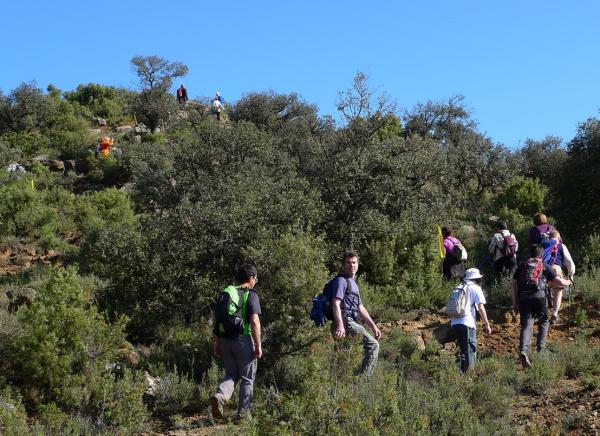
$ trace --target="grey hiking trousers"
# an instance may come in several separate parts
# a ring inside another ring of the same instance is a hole
[[[222,405],[231,398],[235,388],[235,384],[240,380],[240,395],[238,409],[238,417],[242,412],[251,410],[253,397],[253,386],[256,374],[257,366],[257,360],[255,357],[253,338],[249,335],[240,335],[236,338],[231,339],[221,338],[220,341],[221,353],[223,360],[225,375],[221,382],[215,396]]]
[[[518,302],[520,315],[520,337],[519,352],[528,353],[533,335],[534,317],[538,317],[537,349],[538,352],[543,350],[546,346],[549,327],[549,321],[547,313],[547,303],[546,297],[541,298],[520,298]]]
[[[364,326],[356,322],[351,318],[347,318],[346,327],[347,333],[351,336],[355,336],[359,335],[362,336],[364,353],[364,357],[362,362],[361,371],[362,373],[366,372],[367,375],[371,375],[378,359],[379,345],[378,341],[371,335],[367,331]]]

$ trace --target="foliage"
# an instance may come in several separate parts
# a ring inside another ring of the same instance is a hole
[[[583,245],[578,251],[580,254],[582,269],[585,270],[589,270],[595,267],[600,267],[600,234],[595,233],[588,236],[587,239]]]
[[[134,93],[123,88],[119,88],[92,83],[85,85],[80,85],[73,91],[64,93],[65,99],[70,102],[75,104],[76,112],[79,105],[82,116],[89,117],[94,116],[106,119],[109,124],[114,124],[120,121],[125,117],[128,103],[133,97]]]
[[[131,65],[134,72],[138,78],[142,89],[160,89],[167,92],[172,86],[173,78],[185,76],[189,70],[187,66],[180,62],[171,62],[164,58],[155,55],[147,56],[136,55],[131,60]]]
[[[600,207],[596,200],[600,194],[598,184],[593,181],[597,179],[597,172],[600,165],[600,120],[591,118],[578,126],[577,134],[568,144],[568,156],[557,184],[557,216],[563,232],[572,240],[583,240],[600,227]]]
[[[24,329],[22,335],[15,338],[9,349],[10,374],[13,379],[18,380],[27,394],[27,400],[34,404],[58,397],[62,397],[66,388],[83,382],[93,374],[115,359],[116,353],[124,339],[122,332],[123,324],[108,325],[94,307],[89,306],[84,292],[73,270],[58,270],[51,272],[46,284],[38,290],[37,297],[33,303],[19,312],[19,320]]]
[[[538,179],[531,179],[519,177],[508,182],[504,187],[503,193],[499,195],[496,201],[496,205],[498,209],[505,207],[515,211],[525,216],[532,216],[536,213],[544,209],[546,196],[548,192],[548,188],[541,184]]]

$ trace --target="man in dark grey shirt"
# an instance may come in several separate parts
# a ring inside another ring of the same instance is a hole
[[[346,251],[342,257],[344,268],[343,274],[334,279],[333,288],[333,301],[332,301],[334,321],[332,325],[332,334],[335,339],[341,339],[347,334],[353,336],[359,335],[363,337],[364,358],[362,364],[361,372],[365,372],[370,376],[377,361],[379,346],[378,340],[381,336],[381,332],[370,316],[368,312],[362,303],[358,286],[355,277],[359,264],[359,258],[357,253],[353,251]],[[357,322],[359,317],[371,329],[373,336],[369,334],[365,328]]]
[[[250,413],[253,397],[253,388],[257,367],[257,359],[262,358],[261,331],[260,319],[261,311],[259,296],[253,288],[258,282],[256,267],[247,264],[238,271],[238,279],[241,284],[238,288],[242,289],[244,297],[242,305],[243,333],[232,338],[228,338],[216,336],[215,350],[216,354],[222,357],[225,375],[221,382],[215,395],[210,399],[213,418],[219,419],[223,418],[223,406],[230,398],[234,391],[235,385],[240,380],[240,388],[238,408],[236,421]]]

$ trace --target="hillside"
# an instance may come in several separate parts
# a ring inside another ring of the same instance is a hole
[[[87,83],[70,92],[24,84],[0,98],[0,345],[0,431],[9,434],[207,434],[241,432],[252,434],[500,434],[597,433],[600,379],[600,246],[597,184],[589,183],[600,166],[600,122],[593,117],[581,123],[577,136],[564,143],[553,137],[527,141],[521,150],[510,150],[479,131],[462,97],[421,104],[401,114],[393,103],[369,88],[366,76],[360,73],[339,100],[341,123],[319,115],[316,107],[295,94],[252,92],[236,102],[226,102],[219,121],[211,111],[208,97],[178,105],[171,89],[177,75],[142,84],[138,91]],[[532,217],[542,210],[559,230],[577,266],[572,304],[564,299],[560,322],[551,328],[547,352],[532,355],[533,368],[522,370],[517,357],[519,321],[511,311],[506,278],[496,283],[487,247],[499,220],[504,221],[519,241],[518,261],[525,260]],[[212,314],[218,292],[235,281],[236,270],[248,263],[258,270],[263,354],[258,366],[252,418],[236,426],[231,422],[238,399],[225,406],[225,421],[213,423],[207,411],[221,375],[221,360],[213,353]],[[493,335],[478,330],[478,364],[472,373],[460,375],[444,307],[455,281],[442,279],[438,226],[450,226],[469,252],[467,267],[480,267]],[[345,338],[335,347],[328,330],[315,328],[308,316],[313,296],[341,270],[340,254],[349,247],[359,252],[358,281],[362,302],[382,331],[378,363],[371,378],[355,374],[363,357],[360,342]],[[106,154],[95,147],[106,136],[114,143]],[[140,57],[138,67],[154,60]]]

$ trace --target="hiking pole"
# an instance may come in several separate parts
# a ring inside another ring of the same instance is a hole
[[[570,334],[571,314],[571,309],[573,298],[574,282],[572,278],[571,279],[571,286],[570,284],[567,288],[568,302],[568,317],[567,332],[569,336]]]

